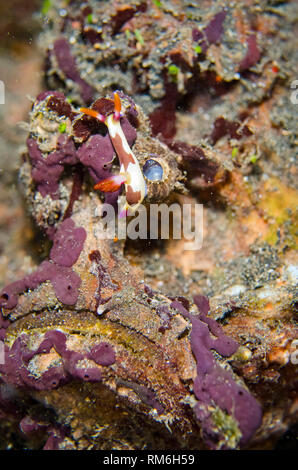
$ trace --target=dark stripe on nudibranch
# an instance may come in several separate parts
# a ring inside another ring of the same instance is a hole
[[[130,185],[127,185],[126,188],[126,199],[129,205],[131,205],[138,204],[141,200],[141,191],[134,191]]]
[[[135,161],[131,152],[129,153],[124,149],[122,140],[120,136],[116,133],[115,137],[111,139],[116,152],[122,165],[123,165],[125,171],[127,170],[129,163],[135,164]]]

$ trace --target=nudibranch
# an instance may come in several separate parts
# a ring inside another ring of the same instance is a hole
[[[120,171],[118,175],[114,175],[99,182],[93,187],[104,192],[114,192],[120,189],[121,185],[125,184],[126,201],[119,215],[120,217],[126,214],[131,215],[136,211],[144,199],[146,194],[146,184],[137,159],[129,146],[121,126],[120,120],[122,116],[121,109],[121,101],[117,92],[114,92],[114,111],[112,114],[104,115],[92,109],[86,108],[81,108],[80,111],[99,120],[106,125],[114,148],[118,156],[120,164]]]

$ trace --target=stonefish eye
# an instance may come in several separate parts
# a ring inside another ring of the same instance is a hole
[[[143,173],[146,178],[151,181],[157,181],[162,180],[163,176],[163,169],[162,167],[156,160],[152,159],[148,159],[145,163],[143,167]]]

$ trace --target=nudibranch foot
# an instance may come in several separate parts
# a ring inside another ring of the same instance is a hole
[[[118,218],[121,219],[125,217],[127,217],[128,213],[128,209],[126,208],[125,208],[121,210],[118,215]]]

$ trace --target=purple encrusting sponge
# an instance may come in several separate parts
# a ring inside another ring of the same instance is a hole
[[[231,372],[223,368],[216,360],[211,350],[213,350],[225,357],[229,357],[237,351],[239,344],[224,333],[221,326],[213,319],[207,316],[210,309],[208,299],[203,296],[195,296],[194,301],[201,313],[193,316],[182,303],[176,300],[171,303],[171,307],[174,308],[191,321],[192,325],[191,338],[191,347],[197,363],[197,374],[194,380],[193,389],[198,402],[194,407],[194,412],[201,425],[204,440],[211,448],[226,447],[222,430],[216,424],[212,410],[219,409],[233,418],[236,422],[241,434],[239,441],[240,446],[248,442],[261,423],[262,419],[262,410],[260,405],[247,389],[235,381]]]
[[[82,227],[76,227],[72,219],[69,218],[64,220],[58,228],[54,238],[54,243],[52,248],[50,252],[50,259],[60,266],[64,266],[69,267],[73,266],[76,262],[83,248],[84,242],[86,238],[86,230]]]
[[[72,350],[67,347],[67,337],[62,331],[56,330],[50,330],[45,333],[42,340],[36,349],[29,349],[30,339],[28,335],[23,333],[16,339],[10,348],[6,344],[4,349],[5,355],[5,359],[4,364],[0,365],[0,372],[2,382],[17,386],[40,390],[51,390],[72,380],[77,379],[90,382],[97,382],[101,380],[102,376],[102,368],[96,365],[105,367],[110,366],[116,362],[116,356],[113,347],[108,343],[102,342],[93,346],[90,351],[77,351]],[[46,370],[41,373],[37,371],[34,373],[34,359],[50,352],[53,347],[62,359],[56,365],[52,365]],[[94,361],[94,366],[90,361]]]
[[[86,237],[86,232],[84,228],[80,227],[76,227],[72,219],[68,218],[63,221],[55,233],[53,246],[50,252],[50,259],[42,262],[36,270],[19,281],[14,282],[3,288],[0,294],[0,307],[11,309],[17,305],[19,295],[29,290],[34,290],[42,283],[46,281],[51,282],[58,300],[63,304],[74,305],[77,301],[79,292],[78,291],[81,284],[81,279],[77,273],[71,268],[76,262],[83,248]]]

